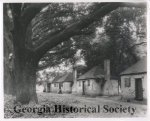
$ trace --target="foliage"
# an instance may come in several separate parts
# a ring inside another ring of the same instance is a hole
[[[43,66],[45,62],[45,67],[50,66],[55,66],[65,61],[68,62],[68,59],[73,65],[75,62],[75,56],[76,52],[80,49],[82,50],[82,57],[86,63],[87,67],[84,71],[84,72],[92,67],[100,64],[103,68],[104,59],[110,59],[111,62],[112,74],[118,76],[119,73],[137,61],[141,55],[137,55],[139,54],[135,52],[139,47],[139,45],[144,46],[142,45],[146,43],[146,33],[145,29],[146,25],[145,20],[145,9],[137,8],[129,8],[123,7],[125,8],[120,8],[107,15],[106,17],[99,21],[94,23],[88,28],[92,27],[93,32],[87,36],[83,35],[76,36],[71,38],[70,41],[63,42],[47,53],[51,53],[52,54],[47,54],[41,59],[41,63],[43,60]],[[50,65],[47,65],[49,61]],[[136,48],[136,44],[138,45]],[[101,29],[103,30],[98,30]]]
[[[97,25],[96,27],[102,30],[99,30],[100,32],[95,33],[95,37],[91,38],[90,37],[87,39],[83,41],[83,39],[82,39],[80,48],[81,47],[83,49],[82,53],[83,53],[86,63],[88,67],[87,70],[99,64],[103,67],[104,60],[106,59],[110,59],[111,65],[111,73],[116,76],[125,69],[130,66],[137,61],[140,57],[141,56],[145,56],[145,54],[137,53],[137,51],[135,51],[141,47],[144,49],[139,51],[141,52],[142,51],[146,52],[146,50],[144,50],[146,42],[146,28],[145,30],[146,22],[145,24],[146,17],[145,19],[146,14],[145,9],[135,8],[128,8],[124,7],[126,8],[120,8],[114,11],[108,15],[104,18],[101,26]]]

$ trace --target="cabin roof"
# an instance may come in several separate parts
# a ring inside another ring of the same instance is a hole
[[[147,71],[147,58],[145,57],[143,58],[136,63],[134,64],[130,67],[123,71],[120,75],[128,75],[137,74],[146,73]]]
[[[80,80],[95,78],[104,78],[104,71],[100,66],[96,66],[94,67],[84,74],[77,79]]]
[[[54,83],[64,75],[62,75],[58,74],[53,80],[52,83]]]
[[[59,77],[55,79],[56,80],[52,82],[54,83],[58,83],[65,82],[73,82],[73,73],[68,73],[64,74],[64,75]]]

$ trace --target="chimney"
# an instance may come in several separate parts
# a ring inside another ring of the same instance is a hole
[[[105,60],[104,61],[104,77],[106,81],[110,81],[110,61],[111,60],[107,59]]]
[[[76,83],[77,79],[77,68],[75,67],[73,67],[73,82]]]
[[[73,70],[73,82],[72,93],[76,93],[77,89],[77,69],[74,65]]]

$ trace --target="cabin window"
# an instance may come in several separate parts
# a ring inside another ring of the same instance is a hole
[[[56,83],[54,83],[54,87],[56,87]]]
[[[88,80],[88,86],[90,86],[90,80]]]
[[[125,78],[125,87],[130,87],[131,86],[131,82],[130,78]]]

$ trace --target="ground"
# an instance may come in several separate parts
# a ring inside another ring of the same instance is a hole
[[[125,102],[119,101],[121,100],[117,97],[94,97],[84,96],[69,94],[64,94],[46,93],[38,93],[39,104],[29,103],[31,104],[25,105],[23,107],[27,107],[20,113],[15,113],[14,110],[15,105],[19,105],[20,104],[15,104],[15,98],[9,95],[5,95],[5,113],[4,117],[7,118],[48,118],[65,117],[69,118],[90,117],[141,117],[146,116],[147,109],[147,105],[143,104]],[[28,113],[27,110],[28,107],[32,107],[30,108],[36,107],[40,107],[45,104],[52,107],[55,105],[63,105],[66,107],[77,107],[81,109],[82,108],[83,109],[81,113],[65,113],[67,112],[61,113],[45,113],[41,114],[33,113]],[[84,109],[87,108],[89,107],[93,108],[89,111],[96,109],[97,113],[93,112],[88,113],[88,111]],[[99,113],[98,110],[98,105],[100,108]],[[20,109],[23,109],[22,106]],[[135,112],[132,111],[136,110],[135,111]],[[116,113],[115,111],[116,108]]]

